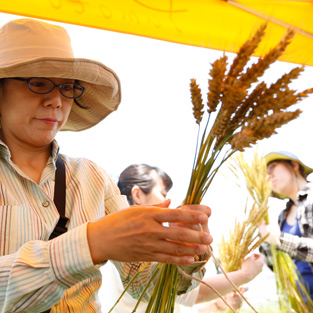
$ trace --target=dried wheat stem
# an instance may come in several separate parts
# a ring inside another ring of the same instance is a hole
[[[196,277],[190,275],[185,272],[177,265],[176,266],[176,267],[181,274],[185,277],[190,279],[195,280],[199,282],[204,284],[216,293],[222,300],[232,311],[232,312],[236,313],[236,312],[231,305],[227,303],[227,302],[219,292],[213,287],[208,284],[202,280]]]
[[[212,249],[208,244],[208,248],[210,253],[214,260],[217,264],[223,273],[226,278],[234,288],[246,302],[252,309],[254,312],[259,313],[256,310],[250,303],[246,298],[235,284],[231,281],[226,273],[223,268],[219,261],[216,259],[213,253]]]

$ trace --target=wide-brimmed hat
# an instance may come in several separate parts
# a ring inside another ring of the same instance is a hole
[[[80,131],[92,127],[102,120],[119,106],[121,99],[120,82],[118,77],[115,72],[101,63],[93,60],[82,58],[75,58],[72,50],[70,37],[64,28],[59,26],[32,19],[19,19],[6,23],[0,30],[0,78],[19,77],[40,77],[65,78],[77,80],[85,87],[85,91],[81,97],[76,100],[84,109],[74,103],[67,122],[62,130]]]
[[[264,157],[265,159],[266,164],[268,164],[274,161],[279,160],[288,160],[297,162],[303,167],[304,171],[305,174],[307,175],[313,172],[313,169],[306,165],[295,155],[289,152],[285,151],[278,151],[276,152],[272,152],[268,154]]]

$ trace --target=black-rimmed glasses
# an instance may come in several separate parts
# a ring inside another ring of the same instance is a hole
[[[10,78],[8,79],[12,79],[26,82],[29,89],[31,91],[38,94],[47,94],[51,92],[54,88],[58,87],[60,92],[64,97],[72,99],[76,99],[78,98],[84,93],[85,89],[82,85],[77,82],[71,83],[73,82],[67,82],[60,84],[56,84],[51,80],[47,78],[35,77],[30,78],[26,78],[14,77],[15,78]]]

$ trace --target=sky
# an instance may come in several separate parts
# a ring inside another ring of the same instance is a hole
[[[61,147],[60,152],[75,157],[85,157],[94,161],[104,168],[115,180],[123,169],[133,163],[145,163],[157,166],[165,170],[172,178],[174,185],[168,196],[172,201],[172,207],[178,206],[183,200],[186,194],[195,151],[197,128],[192,112],[189,87],[190,79],[196,78],[205,97],[210,64],[221,56],[223,52],[118,33],[58,23],[65,27],[70,35],[74,51],[76,57],[83,57],[100,61],[115,71],[121,80],[122,92],[122,101],[117,111],[108,116],[103,122],[88,130],[76,133],[70,132],[60,132],[56,138]],[[243,212],[246,196],[242,189],[237,187],[225,164],[222,168],[224,175],[217,175],[202,203],[211,206],[212,214],[208,225],[214,240],[213,247],[220,241],[222,234],[227,235],[233,225],[235,217]],[[295,106],[303,111],[300,117],[279,129],[277,134],[258,143],[258,150],[265,154],[271,151],[286,150],[293,152],[307,165],[313,166],[313,151],[310,145],[312,139],[313,95]],[[266,72],[264,79],[266,83],[270,83],[298,65],[287,63],[277,62]],[[301,76],[291,86],[298,91],[313,87],[313,67],[306,67]],[[270,215],[273,220],[285,204],[281,201],[273,201]],[[18,16],[0,13],[0,26]],[[254,147],[245,151],[245,158],[250,159],[254,151]],[[228,54],[230,61],[234,55]]]

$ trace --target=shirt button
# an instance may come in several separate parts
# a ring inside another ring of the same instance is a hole
[[[43,207],[47,207],[51,204],[47,201],[44,201],[42,204]]]

